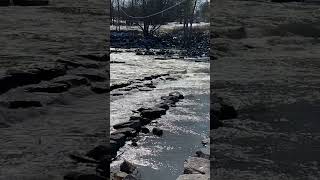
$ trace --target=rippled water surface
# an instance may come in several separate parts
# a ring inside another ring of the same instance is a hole
[[[125,159],[138,165],[141,173],[142,179],[176,179],[179,175],[183,173],[183,163],[185,159],[194,154],[197,149],[201,147],[201,140],[208,136],[209,128],[209,64],[207,61],[197,62],[193,59],[179,59],[157,60],[152,56],[137,56],[133,53],[119,53],[117,54],[111,54],[111,60],[126,62],[123,64],[111,64],[111,84],[118,82],[131,80],[156,74],[167,73],[177,78],[177,80],[171,81],[166,80],[160,81],[156,84],[156,88],[151,91],[144,91],[134,90],[127,92],[122,96],[111,96],[111,114],[111,125],[121,122],[127,121],[132,114],[132,110],[135,110],[143,106],[151,106],[160,101],[160,97],[174,91],[178,91],[184,94],[185,99],[177,103],[177,107],[171,107],[167,113],[159,119],[157,125],[152,125],[146,126],[151,130],[154,126],[158,126],[164,130],[164,135],[161,137],[156,137],[151,134],[139,136],[138,147],[131,146],[129,141],[120,151],[121,157],[111,165],[115,167]]]

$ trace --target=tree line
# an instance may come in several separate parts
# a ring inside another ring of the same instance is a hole
[[[208,22],[210,17],[209,10],[209,1],[193,0],[126,0],[111,0],[110,15],[111,13],[111,25],[115,25],[117,30],[121,30],[121,25],[134,26],[138,26],[142,30],[144,37],[153,36],[158,29],[163,25],[169,22],[178,22],[183,25],[184,34],[186,38],[191,35],[192,29],[192,25],[197,21]]]

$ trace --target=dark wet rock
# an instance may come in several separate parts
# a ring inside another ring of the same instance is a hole
[[[110,148],[111,148],[109,153],[111,158],[115,158],[117,155],[117,151],[124,145],[122,145],[115,141],[110,139]]]
[[[144,77],[144,80],[152,80],[154,78],[151,76],[146,76],[148,77]]]
[[[113,132],[112,135],[115,134],[123,134],[127,137],[133,137],[137,135],[138,131],[132,128],[128,127],[125,128],[117,129],[117,131]]]
[[[139,179],[134,176],[135,175],[130,174],[126,176],[123,180],[137,180]]]
[[[145,83],[144,85],[149,88],[156,88],[156,86],[152,83]]]
[[[114,90],[115,89],[123,88],[132,84],[129,82],[120,82],[122,83],[112,84],[110,87],[110,91]]]
[[[114,133],[110,135],[110,140],[114,141],[117,145],[119,148],[125,145],[125,143],[127,136],[126,134],[118,132],[119,133]]]
[[[152,120],[148,118],[141,118],[140,121],[142,125],[146,125],[150,123]]]
[[[155,107],[157,108],[161,108],[167,110],[169,109],[169,105],[166,103],[158,103],[160,104],[156,104]]]
[[[134,115],[130,117],[129,121],[140,120],[142,117],[138,115]]]
[[[179,101],[179,97],[175,96],[161,96],[161,99],[166,101],[167,100],[173,101],[174,102],[178,102]]]
[[[141,132],[145,134],[151,133],[150,132],[150,131],[147,127],[143,126],[141,128]]]
[[[179,99],[184,99],[183,93],[182,95],[181,93],[176,91],[177,92],[173,92],[169,93],[169,96],[177,97]]]
[[[175,107],[176,105],[175,106],[176,103],[177,102],[172,100],[166,99],[165,100],[164,99],[162,103],[166,104],[171,107]]]
[[[121,92],[113,92],[109,94],[112,96],[121,96],[125,95]]]
[[[49,5],[49,0],[12,0],[13,4],[19,6],[44,6]]]
[[[137,146],[138,146],[137,142],[133,141],[132,141],[131,145],[136,147]]]
[[[71,87],[74,87],[84,85],[88,85],[89,83],[87,78],[79,76],[71,75],[64,75],[66,76],[61,76],[53,79],[52,82],[56,83],[65,84]]]
[[[38,107],[42,107],[42,105],[40,101],[26,100],[18,100],[14,101],[10,101],[6,103],[8,103],[8,108],[13,109],[23,108]]]
[[[105,93],[109,92],[110,89],[109,88],[107,85],[107,83],[101,82],[97,82],[95,83],[91,83],[91,90],[96,93],[99,94]]]
[[[145,107],[140,107],[140,108],[136,110],[139,112],[141,112],[145,110],[151,110],[153,108]]]
[[[99,68],[99,64],[97,62],[84,60],[70,60],[64,59],[60,59],[56,61],[59,62],[71,67],[76,68],[80,67],[89,68]]]
[[[214,103],[211,108],[212,113],[220,120],[232,119],[237,118],[237,112],[233,106],[223,103]]]
[[[138,52],[137,50],[136,55],[143,55],[143,52],[139,51]]]
[[[208,180],[211,178],[207,175],[197,174],[183,174],[185,175],[181,175],[176,179],[179,180]]]
[[[108,145],[100,145],[96,147],[88,152],[86,155],[87,156],[96,160],[99,161],[103,159],[109,155],[110,157],[111,147]]]
[[[166,77],[165,80],[173,81],[177,80],[177,78],[171,77]]]
[[[149,109],[141,111],[141,116],[145,118],[153,120],[154,119],[160,118],[161,116],[166,114],[166,110],[161,108],[151,108],[153,109]]]
[[[152,51],[147,51],[143,54],[146,55],[154,55],[156,54]]]
[[[107,179],[103,177],[95,174],[87,174],[76,172],[72,172],[68,173],[68,174],[64,176],[64,180],[105,180]]]
[[[120,171],[124,172],[128,174],[132,174],[137,168],[136,166],[129,162],[125,160],[120,166]]]
[[[159,128],[153,128],[152,132],[154,135],[161,136],[163,135],[163,130]]]
[[[136,130],[140,130],[142,125],[141,126],[141,122],[138,120],[133,120],[135,121],[130,121],[117,124],[112,127],[115,129],[128,128],[132,128]]]
[[[192,158],[187,159],[184,164],[184,174],[205,174],[209,175],[210,173],[210,160],[202,158],[194,157],[190,157]]]
[[[210,151],[209,147],[205,147],[207,148],[202,148],[196,152],[196,157],[208,159],[210,158]]]
[[[38,92],[55,93],[59,93],[63,92],[68,91],[69,87],[70,88],[67,84],[57,83],[44,82],[36,85],[31,85],[26,88],[26,91],[31,92]]]

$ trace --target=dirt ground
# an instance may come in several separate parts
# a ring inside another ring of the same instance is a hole
[[[320,48],[319,44],[320,22],[319,3],[307,1],[303,3],[273,3],[266,1],[217,0],[213,2],[211,25],[211,55],[213,59],[211,67],[211,83],[212,93],[216,93],[234,105],[239,113],[239,118],[225,121],[223,127],[211,131],[211,137],[213,141],[211,148],[211,179],[319,179],[320,175],[320,152],[320,125],[319,121],[320,83]]]

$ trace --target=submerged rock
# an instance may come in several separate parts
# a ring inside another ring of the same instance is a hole
[[[117,146],[116,148],[119,148],[125,145],[125,142],[127,138],[127,135],[124,134],[119,132],[120,133],[111,134],[110,136],[110,140],[115,142]]]
[[[132,174],[137,168],[136,166],[126,160],[124,160],[124,161],[120,166],[120,171],[124,172],[128,174]]]
[[[113,126],[114,129],[129,128],[131,128],[139,131],[141,129],[141,125],[142,126],[140,121],[138,120],[132,120],[134,121],[130,121],[117,124]]]
[[[152,132],[154,135],[161,136],[163,135],[163,130],[159,128],[153,128]]]
[[[151,133],[150,132],[150,131],[147,127],[143,126],[141,128],[141,132],[145,134]]]
[[[152,120],[155,119],[162,117],[161,116],[166,114],[166,110],[161,108],[151,108],[153,109],[149,109],[141,111],[141,116],[145,118],[152,119]]]
[[[137,135],[138,131],[132,128],[128,127],[124,128],[117,129],[117,131],[113,132],[112,135],[115,134],[123,134],[127,137],[133,137]]]

